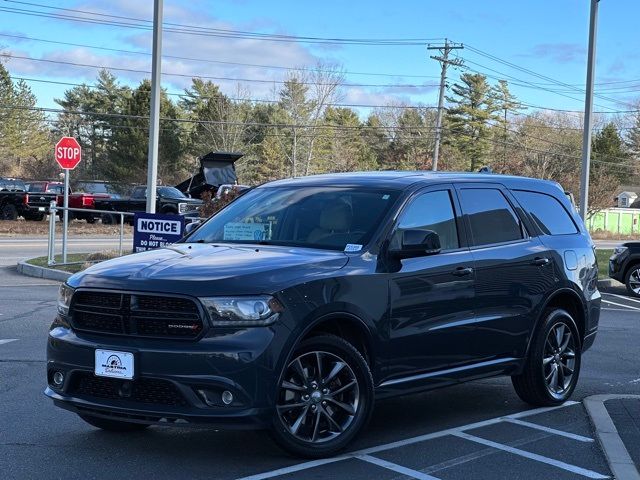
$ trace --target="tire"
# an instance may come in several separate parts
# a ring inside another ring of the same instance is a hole
[[[0,216],[2,220],[17,220],[18,216],[18,212],[16,207],[14,205],[8,204],[10,205],[5,205],[0,212]]]
[[[103,213],[101,216],[101,220],[102,224],[107,225],[112,225],[116,223],[115,220],[115,216],[111,214],[107,213]]]
[[[96,218],[90,215],[86,217],[86,222],[89,224],[95,224],[96,220]]]
[[[300,343],[285,367],[280,378],[270,433],[275,442],[284,450],[296,456],[308,458],[319,458],[333,455],[346,447],[366,425],[372,413],[374,397],[373,380],[369,367],[357,349],[341,338],[333,335],[324,335],[309,338]],[[338,363],[343,363],[342,367],[338,368]]]
[[[574,320],[568,312],[559,308],[549,308],[543,314],[543,321],[533,339],[527,359],[522,374],[511,376],[513,385],[518,396],[525,402],[535,406],[553,406],[562,404],[571,397],[579,377],[581,362],[581,340]]]
[[[640,263],[629,266],[624,278],[624,282],[626,286],[629,295],[635,297],[640,298]]]
[[[130,432],[141,431],[149,427],[151,425],[144,424],[120,421],[87,415],[79,415],[82,420],[91,425],[100,429],[113,432]]]

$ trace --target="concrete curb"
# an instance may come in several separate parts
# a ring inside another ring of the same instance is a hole
[[[609,400],[625,398],[631,398],[640,399],[640,395],[627,395],[603,394],[586,397],[583,402],[588,413],[595,428],[598,439],[603,449],[612,472],[615,478],[621,480],[640,480],[640,475],[623,442],[604,404],[605,401]]]
[[[23,260],[18,262],[17,267],[18,272],[24,275],[34,277],[59,281],[64,282],[73,274],[71,273],[49,268],[32,265]]]
[[[624,286],[624,284],[619,282],[616,280],[608,278],[609,279],[602,279],[598,280],[598,287],[601,288],[607,288]]]

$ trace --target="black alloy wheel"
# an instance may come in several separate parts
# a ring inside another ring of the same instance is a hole
[[[323,335],[305,340],[295,352],[285,368],[279,386],[272,434],[279,445],[289,452],[299,456],[314,458],[332,455],[345,447],[365,425],[371,414],[373,403],[373,381],[367,363],[357,349],[341,338],[331,335]]]
[[[551,308],[544,311],[542,323],[537,330],[531,344],[524,368],[521,374],[512,376],[512,382],[519,397],[527,403],[538,406],[549,406],[558,405],[569,399],[574,390],[578,380],[581,363],[581,341],[574,319],[567,311],[559,308]]]

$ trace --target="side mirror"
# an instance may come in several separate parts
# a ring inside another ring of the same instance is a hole
[[[184,236],[186,236],[190,234],[194,231],[201,225],[201,221],[195,221],[190,223],[185,226],[185,231]]]
[[[409,229],[402,232],[401,245],[399,249],[390,250],[390,253],[397,258],[411,258],[431,255],[440,253],[441,247],[439,236],[436,232],[429,230],[413,230]]]

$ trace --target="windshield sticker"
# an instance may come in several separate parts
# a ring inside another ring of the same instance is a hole
[[[384,194],[382,197],[383,200],[388,200],[390,197],[390,195],[388,194]]]
[[[260,241],[266,240],[267,234],[270,225],[267,223],[253,223],[231,222],[224,225],[224,240],[237,240]]]
[[[362,245],[358,244],[347,244],[345,247],[344,251],[347,252],[356,252],[361,250],[362,249]]]

